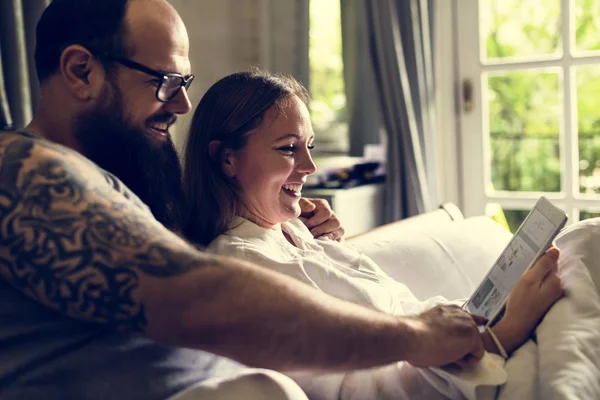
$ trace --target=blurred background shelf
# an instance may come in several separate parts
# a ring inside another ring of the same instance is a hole
[[[344,189],[304,189],[302,193],[303,197],[314,198],[321,198],[327,200],[340,220],[346,232],[346,236],[350,236],[358,234],[379,226],[383,223],[383,184],[370,184],[366,185]]]

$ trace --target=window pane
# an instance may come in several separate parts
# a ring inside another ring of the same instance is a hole
[[[484,47],[482,54],[482,60],[498,60],[510,57],[526,58],[530,57],[549,56],[558,57],[562,53],[561,46],[561,35],[560,0],[479,0],[481,42]]]
[[[600,93],[600,66],[582,66],[575,69],[577,88],[578,145],[579,151],[579,187],[581,193],[600,193],[600,98],[598,94]]]
[[[600,0],[573,0],[574,13],[575,19],[574,29],[575,43],[575,52],[581,52],[596,51],[600,50],[600,26],[598,22],[600,19]]]
[[[600,217],[600,212],[596,211],[580,211],[579,215],[579,219],[580,221],[585,219],[594,218]]]
[[[530,210],[506,210],[505,208],[504,213],[505,217],[511,232],[514,234],[530,212]]]
[[[310,84],[309,90],[311,95],[310,111],[313,127],[316,133],[317,149],[321,152],[347,152],[349,147],[347,128],[346,99],[343,77],[342,40],[341,33],[340,0],[311,0],[309,8],[310,12],[309,44]]]
[[[528,70],[488,74],[488,93],[490,140],[490,158],[491,181],[488,186],[491,191],[528,191],[557,192],[561,191],[560,150],[559,141],[561,106],[559,91],[559,72]]]

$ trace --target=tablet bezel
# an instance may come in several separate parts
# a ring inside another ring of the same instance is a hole
[[[499,267],[499,261],[502,256],[511,245],[515,238],[521,231],[525,227],[531,216],[536,209],[549,219],[555,226],[546,243],[541,247],[523,272],[523,274],[532,267],[535,263],[545,252],[551,245],[555,238],[567,222],[568,218],[565,212],[556,207],[546,198],[543,196],[540,197],[523,222],[519,227],[509,242],[505,247],[469,298],[463,307],[465,310],[474,314],[470,309],[469,305],[482,286],[486,281],[494,269]],[[512,287],[503,297],[499,304],[498,308],[489,315],[485,328],[492,326],[498,319],[505,307],[509,295],[512,290]]]

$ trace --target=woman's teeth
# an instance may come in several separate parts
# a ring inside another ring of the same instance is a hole
[[[291,191],[295,193],[300,193],[302,189],[302,185],[298,184],[291,184],[287,185],[283,185],[283,188],[289,191]]]

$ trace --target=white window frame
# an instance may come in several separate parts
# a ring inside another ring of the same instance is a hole
[[[505,209],[531,209],[540,195],[544,195],[568,213],[571,222],[578,221],[580,211],[600,211],[600,195],[579,194],[579,158],[577,142],[577,120],[576,87],[573,66],[600,63],[600,55],[572,56],[570,50],[571,46],[570,29],[575,20],[570,0],[561,0],[561,13],[568,16],[562,20],[562,57],[552,60],[533,59],[525,61],[510,61],[510,65],[503,62],[484,64],[480,61],[479,9],[477,0],[462,0],[455,2],[457,41],[454,46],[458,59],[458,71],[455,87],[458,92],[459,132],[457,136],[460,158],[460,193],[462,209],[467,216],[484,214],[487,203],[498,203]],[[561,116],[559,137],[560,149],[561,181],[562,193],[544,193],[496,191],[492,193],[486,192],[485,183],[490,181],[489,176],[490,172],[488,135],[481,134],[488,131],[486,103],[482,97],[482,88],[488,86],[483,73],[488,72],[522,69],[527,68],[546,68],[561,69],[559,76],[559,88],[562,92],[561,104],[565,113]],[[474,110],[466,113],[462,93],[462,84],[467,79],[472,82]]]
[[[434,44],[433,48],[435,73],[436,103],[436,125],[438,129],[435,146],[435,166],[436,170],[438,199],[439,203],[452,202],[464,210],[461,189],[461,181],[460,154],[458,132],[457,98],[456,85],[458,75],[457,64],[458,58],[456,54],[457,48],[456,10],[457,6],[456,0],[435,0],[433,4],[434,10]]]

